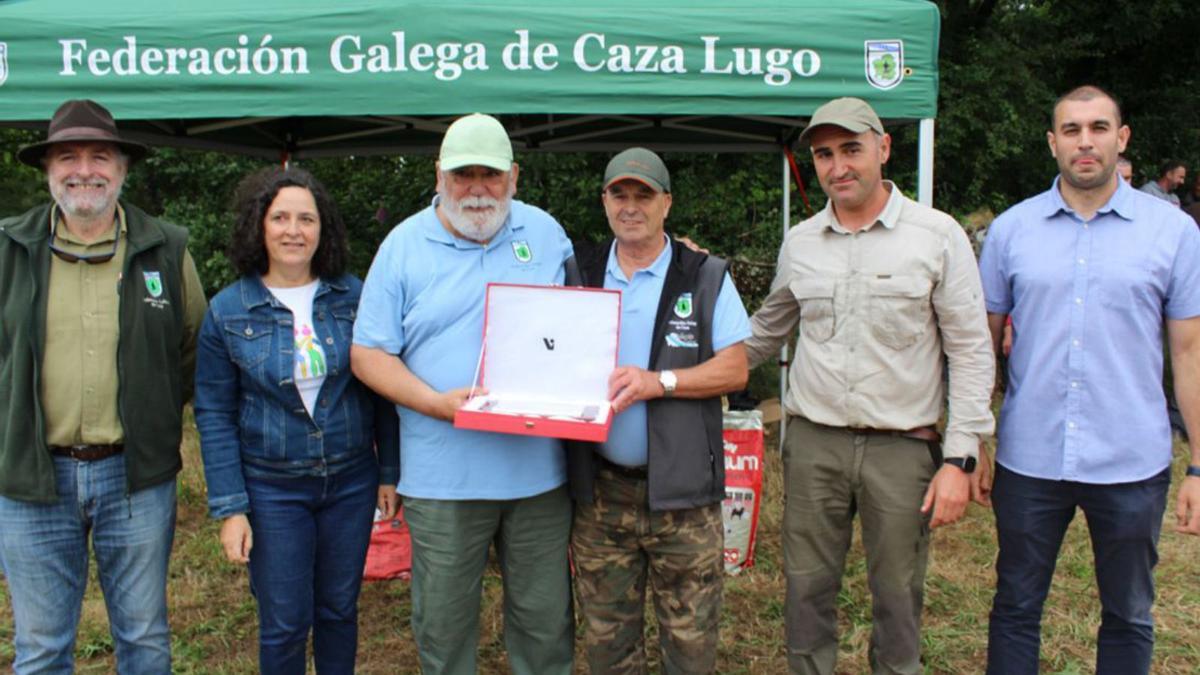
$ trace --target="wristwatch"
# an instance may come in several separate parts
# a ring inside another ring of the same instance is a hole
[[[944,459],[944,463],[954,465],[967,474],[971,474],[976,470],[977,460],[975,457],[950,457]]]
[[[677,378],[674,372],[670,370],[663,370],[659,372],[658,379],[664,390],[663,397],[673,397],[677,384]]]
[[[1186,476],[1191,477],[1200,477],[1200,466],[1194,465],[1189,465],[1186,471]]]

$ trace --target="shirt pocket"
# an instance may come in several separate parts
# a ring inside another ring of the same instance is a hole
[[[807,279],[790,282],[789,288],[800,307],[800,327],[804,336],[818,343],[829,341],[836,332],[836,319],[834,302],[836,283],[833,279]]]
[[[249,319],[236,319],[227,321],[224,325],[231,358],[243,370],[255,370],[269,357],[271,345],[270,337],[274,331],[274,323],[269,321]]]
[[[914,276],[889,276],[891,277],[870,279],[868,285],[871,312],[870,321],[874,337],[885,346],[898,350],[910,347],[927,331],[932,311],[930,297],[932,282],[925,278]]]

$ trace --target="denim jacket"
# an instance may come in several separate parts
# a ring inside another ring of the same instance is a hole
[[[250,511],[244,476],[275,478],[331,475],[366,461],[375,461],[377,448],[381,484],[395,484],[399,477],[399,428],[395,408],[353,377],[349,360],[353,326],[362,286],[361,280],[345,274],[336,280],[321,279],[312,305],[314,330],[324,349],[328,369],[311,416],[306,409],[294,381],[293,314],[270,293],[258,276],[243,277],[213,297],[200,332],[197,354],[195,416],[200,435],[210,513],[215,519]]]

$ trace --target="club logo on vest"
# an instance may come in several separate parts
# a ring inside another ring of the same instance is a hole
[[[692,293],[688,292],[680,295],[677,299],[674,308],[674,313],[680,318],[687,318],[691,316],[693,312],[693,308]]]
[[[903,42],[899,40],[867,40],[865,44],[865,62],[866,78],[871,85],[879,89],[885,90],[893,88],[901,82],[904,76],[903,53]]]
[[[160,271],[143,271],[143,278],[148,297],[144,297],[143,301],[155,309],[165,309],[171,305],[169,298],[163,296],[164,288]]]
[[[0,85],[4,84],[8,76],[7,53],[7,44],[3,42],[0,42]]]
[[[512,247],[516,260],[522,263],[529,263],[532,259],[532,252],[527,241],[523,240],[512,241]]]
[[[162,295],[163,289],[160,271],[144,271],[143,274],[146,288],[152,298],[158,298]]]

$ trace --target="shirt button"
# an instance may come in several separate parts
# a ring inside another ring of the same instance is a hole
[[[1072,381],[1070,385],[1073,388],[1078,388],[1078,382],[1076,381]]]
[[[246,327],[244,331],[245,335],[249,336],[253,335],[253,329],[250,327]]]
[[[1076,347],[1080,346],[1080,341],[1077,339],[1073,339],[1072,342],[1072,346]]]
[[[329,345],[331,345],[334,343],[334,339],[330,336],[325,339],[325,343]]]
[[[323,435],[322,431],[318,430],[312,433],[313,438],[320,439],[324,436]]]
[[[320,405],[323,407],[328,407],[328,400],[329,399],[326,398],[322,399]]]
[[[1081,305],[1083,301],[1081,297],[1077,297],[1075,298],[1075,302],[1077,305]]]
[[[1076,424],[1072,421],[1067,423],[1067,425],[1069,429],[1074,429],[1076,428]]]
[[[1079,257],[1078,262],[1081,265],[1083,265],[1087,262],[1086,261],[1084,258],[1080,258]]]
[[[316,318],[320,321],[324,321],[325,317],[325,316],[324,312],[319,312]]]

